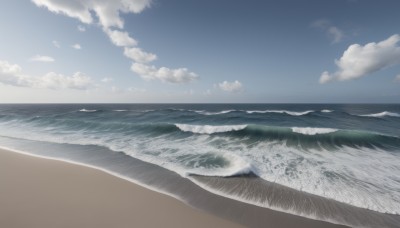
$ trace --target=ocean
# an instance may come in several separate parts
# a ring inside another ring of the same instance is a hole
[[[0,104],[0,146],[6,148],[45,157],[68,161],[98,168],[147,187],[173,196],[196,206],[195,198],[185,186],[191,186],[218,195],[254,205],[310,218],[356,227],[400,227],[400,105],[394,104]]]

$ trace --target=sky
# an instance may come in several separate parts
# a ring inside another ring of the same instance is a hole
[[[18,0],[2,2],[0,10],[0,103],[400,103],[400,1],[396,0],[302,0],[234,0],[112,0]]]

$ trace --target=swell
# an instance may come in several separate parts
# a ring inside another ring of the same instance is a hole
[[[393,136],[373,132],[352,130],[346,130],[330,128],[302,127],[280,127],[254,124],[226,125],[198,125],[182,124],[160,123],[132,123],[126,122],[104,121],[74,118],[71,119],[65,118],[32,117],[27,119],[11,119],[2,123],[15,127],[24,126],[29,127],[33,127],[39,131],[43,131],[49,133],[53,133],[65,132],[69,134],[76,132],[85,132],[89,134],[96,135],[105,133],[110,134],[119,134],[125,137],[130,135],[132,136],[153,137],[164,136],[172,134],[183,137],[187,134],[199,134],[214,135],[244,139],[248,144],[266,141],[280,141],[291,147],[300,147],[305,149],[318,148],[333,150],[346,146],[354,148],[378,148],[386,150],[400,149],[400,138]]]
[[[386,111],[383,111],[383,112],[368,114],[358,115],[356,116],[365,117],[372,117],[376,118],[391,117],[400,117],[400,114],[398,113]]]
[[[208,116],[221,115],[233,113],[244,114],[271,114],[276,115],[278,114],[290,116],[297,117],[305,116],[316,113],[325,114],[329,114],[335,112],[335,110],[328,109],[314,110],[310,110],[300,111],[271,109],[261,110],[251,110],[231,109],[216,111],[199,110],[185,109],[179,109],[169,108],[171,109],[157,110],[147,110],[142,112],[164,112],[162,111],[171,112],[196,113],[196,114]],[[361,117],[386,118],[384,117],[400,117],[400,113],[392,112],[388,111],[384,111],[376,113],[362,114],[355,114],[343,111],[339,111],[338,114],[342,113],[354,116]]]
[[[108,111],[117,112],[133,112],[146,114],[157,113],[169,112],[188,113],[192,113],[200,115],[210,116],[230,114],[231,113],[246,114],[250,115],[255,114],[262,114],[283,115],[296,117],[307,116],[311,114],[318,113],[326,115],[336,111],[330,109],[312,110],[298,111],[286,110],[282,109],[282,110],[269,109],[263,110],[252,110],[230,109],[217,111],[199,110],[176,108],[161,109],[145,110],[137,110],[115,109],[111,110],[95,109],[89,109],[84,108],[76,111],[81,112],[89,114],[93,114],[100,113]],[[357,117],[370,118],[379,118],[381,119],[389,117],[390,118],[400,118],[400,113],[388,111],[384,111],[375,113],[360,114],[356,114],[344,111],[340,112],[339,110],[338,114],[342,113],[345,114]]]
[[[168,108],[170,109],[158,110],[151,110],[154,112],[166,111],[167,112],[186,112],[209,116],[216,115],[220,115],[232,113],[257,114],[282,114],[292,116],[304,116],[318,111],[312,110],[301,111],[279,110],[247,110],[235,109],[231,109],[216,111],[199,110],[185,109],[180,109]],[[329,112],[333,112],[333,110],[322,110],[318,112],[320,112],[324,113]]]
[[[285,141],[287,146],[299,146],[306,149],[311,148],[337,149],[344,146],[355,148],[363,147],[370,148],[379,148],[389,150],[397,149],[400,148],[400,138],[393,136],[385,135],[371,132],[348,130],[342,130],[330,128],[293,127],[292,128],[282,127],[276,127],[261,125],[229,125],[221,126],[199,125],[191,125],[177,124],[176,127],[180,130],[197,134],[216,134],[231,137],[235,137],[246,138],[253,142],[260,141]]]

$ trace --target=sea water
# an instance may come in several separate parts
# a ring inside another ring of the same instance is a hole
[[[208,186],[197,181],[196,176],[211,177],[256,176],[266,181],[276,183],[289,188],[377,212],[396,215],[400,215],[400,105],[346,104],[325,105],[321,104],[17,104],[2,104],[0,108],[0,139],[29,140],[38,144],[53,143],[63,146],[82,145],[106,148],[112,153],[119,153],[156,165],[174,172],[207,190]],[[94,149],[90,155],[95,159],[97,155]],[[73,152],[65,149],[64,154]],[[235,195],[234,191],[225,194]],[[219,192],[209,188],[215,193]]]

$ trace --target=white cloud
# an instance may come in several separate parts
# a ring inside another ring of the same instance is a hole
[[[16,64],[12,64],[6,61],[1,61],[0,59],[0,81],[1,83],[10,85],[19,86],[17,85],[23,86],[25,83],[25,79],[26,77],[22,75],[22,71],[21,67]]]
[[[327,20],[325,20],[321,19],[321,20],[314,21],[311,25],[311,26],[322,30],[325,31],[332,41],[332,43],[337,43],[341,41],[344,37],[344,32],[337,27],[332,25],[332,23]]]
[[[150,53],[148,53],[143,51],[139,48],[125,48],[124,51],[125,56],[135,61],[136,62],[142,63],[146,63],[151,62],[157,59],[157,55]]]
[[[400,82],[400,74],[396,76],[394,80],[396,82]]]
[[[98,18],[98,22],[113,44],[117,46],[125,48],[124,53],[126,56],[134,61],[131,68],[135,72],[145,79],[157,79],[165,82],[176,83],[183,83],[192,81],[198,77],[195,73],[191,72],[185,68],[172,69],[165,67],[158,68],[143,64],[153,61],[158,57],[154,54],[143,51],[139,48],[131,48],[138,45],[138,42],[130,36],[128,32],[124,31],[124,22],[119,13],[140,13],[146,8],[150,7],[152,0],[115,0],[111,1],[103,0],[87,0],[83,1],[79,0],[32,0],[37,6],[46,8],[50,11],[58,14],[62,14],[79,19],[82,23],[89,24],[95,23],[96,18]],[[80,46],[77,45],[73,48],[80,49]],[[97,17],[94,17],[93,12]]]
[[[242,84],[237,80],[233,82],[231,82],[225,81],[221,83],[218,84],[218,86],[221,90],[229,92],[240,92],[242,89]]]
[[[79,19],[83,23],[87,24],[91,24],[94,22],[95,18],[92,13],[93,11],[99,19],[99,23],[105,28],[114,27],[123,28],[124,23],[123,20],[120,16],[120,12],[125,13],[139,13],[151,5],[151,0],[115,0],[111,1],[103,0],[84,0],[86,1],[78,0],[32,0],[37,6],[46,8],[50,11],[59,14],[63,14],[75,18]]]
[[[397,45],[400,40],[400,35],[396,34],[378,43],[373,42],[365,45],[364,46],[357,44],[350,45],[339,60],[335,60],[335,64],[337,65],[338,69],[335,73],[331,74],[327,71],[323,72],[320,78],[320,83],[326,83],[333,80],[337,80],[341,81],[359,78],[394,65],[400,64],[400,46]]]
[[[77,27],[78,31],[83,32],[87,31],[86,30],[86,28],[82,25],[78,25]]]
[[[61,47],[58,41],[54,40],[53,39],[52,43],[54,47],[59,48]]]
[[[30,61],[39,62],[53,62],[55,61],[54,58],[53,58],[49,56],[47,56],[37,55],[32,57],[31,56]]]
[[[75,45],[71,45],[71,47],[77,50],[83,49],[82,48],[80,44],[73,44]]]
[[[76,72],[71,76],[66,76],[52,72],[50,72],[36,79],[36,83],[37,84],[32,87],[42,88],[57,89],[64,88],[75,89],[84,90],[89,88],[93,86],[91,78],[80,72]]]
[[[115,80],[112,78],[106,77],[101,80],[101,81],[105,83],[111,82]]]
[[[53,72],[50,72],[42,76],[36,77],[23,74],[21,67],[16,64],[10,64],[9,62],[0,60],[0,83],[8,85],[16,86],[21,87],[40,88],[51,89],[75,89],[82,90],[87,89],[94,86],[91,78],[80,72],[77,72],[71,76],[65,76],[61,74],[57,74]]]
[[[105,31],[108,35],[113,44],[117,46],[124,47],[135,46],[137,45],[137,41],[131,37],[130,37],[128,33],[123,31],[106,29]]]
[[[152,80],[156,79],[160,80],[164,82],[175,83],[185,83],[193,81],[198,77],[195,73],[191,72],[186,68],[170,69],[165,67],[157,68],[155,66],[151,66],[140,63],[133,63],[131,69],[132,71],[136,73],[144,79],[147,80]]]

